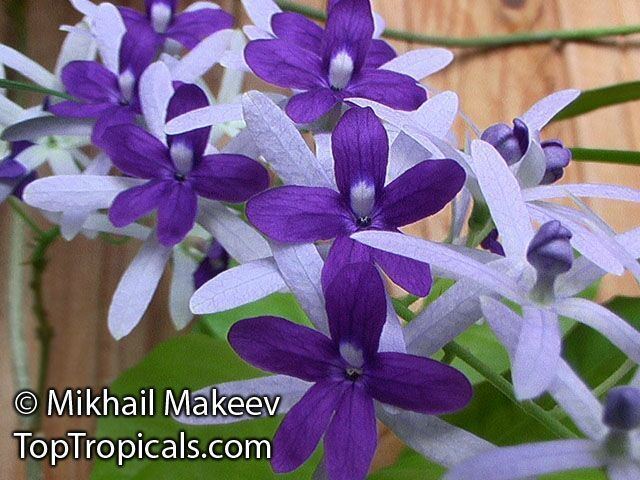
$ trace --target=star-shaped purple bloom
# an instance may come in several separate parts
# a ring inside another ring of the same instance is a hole
[[[140,111],[138,92],[138,82],[141,75],[156,57],[157,51],[153,38],[141,30],[129,30],[123,37],[119,53],[119,72],[115,73],[96,61],[72,61],[65,66],[61,74],[61,79],[67,93],[74,97],[78,101],[64,101],[50,106],[49,110],[56,115],[64,117],[81,118],[96,118],[98,125],[105,124],[95,129],[100,131],[98,136],[94,130],[94,142],[98,141],[104,129],[113,124],[131,122]]]
[[[365,261],[377,263],[393,281],[410,292],[420,296],[427,296],[432,282],[429,265],[367,247],[350,239],[349,235],[362,230],[385,230],[394,231],[438,212],[455,197],[465,183],[465,171],[453,160],[426,160],[416,165],[385,186],[389,148],[387,134],[380,121],[370,108],[363,109],[355,107],[345,113],[332,135],[332,147],[335,164],[335,175],[338,191],[322,187],[286,186],[266,191],[252,199],[247,206],[247,216],[256,227],[270,238],[283,243],[301,243],[335,239],[323,271],[323,284],[325,288],[338,270],[348,263]]]
[[[325,30],[303,16],[295,13],[279,13],[272,17],[272,28],[277,38],[251,41],[245,49],[245,60],[255,74],[263,80],[278,86],[302,91],[291,98],[286,108],[287,114],[297,123],[311,123],[348,98],[357,97],[370,99],[396,109],[410,111],[417,109],[427,98],[426,91],[412,78],[406,75],[378,68],[395,57],[395,52],[385,41],[372,39],[374,26],[369,0],[351,0],[331,3]]]
[[[314,384],[284,418],[274,438],[272,466],[277,473],[289,472],[296,469],[310,457],[324,435],[325,463],[329,477],[333,480],[359,480],[365,478],[376,448],[377,438],[374,400],[407,410],[428,414],[443,414],[463,408],[473,395],[471,385],[462,373],[449,366],[427,358],[395,352],[379,352],[379,342],[386,316],[386,300],[383,281],[371,265],[364,263],[350,264],[340,271],[325,292],[330,338],[317,331],[277,317],[260,317],[240,321],[231,328],[228,338],[233,349],[247,362],[261,369],[302,379]]]
[[[122,192],[115,199],[109,211],[109,218],[116,227],[123,227],[158,209],[158,238],[163,245],[171,246],[180,242],[193,227],[196,218],[198,196],[226,202],[239,203],[268,187],[269,182],[268,171],[257,162],[243,155],[223,154],[205,155],[211,128],[203,128],[166,138],[166,144],[138,126],[130,124],[108,127],[102,138],[102,145],[116,167],[127,175],[150,180],[144,184]],[[196,85],[183,85],[177,89],[170,102],[167,113],[167,121],[187,112],[208,106],[208,101],[204,92]]]
[[[178,0],[145,0],[145,15],[131,8],[123,7],[118,8],[128,30],[146,30],[154,40],[157,48],[163,47],[168,40],[172,40],[190,50],[205,38],[220,30],[233,28],[234,17],[220,8],[199,8],[177,14]]]

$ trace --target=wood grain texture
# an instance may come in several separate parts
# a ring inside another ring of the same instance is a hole
[[[165,279],[147,315],[133,334],[118,344],[111,339],[106,328],[106,314],[111,296],[123,271],[137,249],[136,245],[116,247],[97,241],[79,239],[70,243],[58,242],[51,251],[51,262],[46,274],[46,303],[56,332],[49,369],[50,387],[91,386],[100,387],[112,381],[118,374],[138,361],[158,342],[175,334],[166,314],[167,292]],[[452,67],[428,80],[430,85],[440,90],[451,89],[460,94],[463,110],[482,128],[499,121],[508,122],[540,98],[558,89],[570,87],[588,88],[640,78],[639,48],[575,45],[546,45],[479,53],[460,52]],[[454,36],[509,33],[517,31],[591,27],[640,23],[640,4],[635,0],[604,1],[592,0],[375,0],[375,6],[392,28]],[[592,113],[577,120],[554,125],[545,132],[545,138],[561,138],[568,145],[626,149],[640,149],[640,117],[637,102]],[[0,418],[0,478],[24,478],[24,466],[15,460],[17,448],[9,433],[18,426],[9,404],[14,393],[6,325],[6,260],[10,214],[7,206],[0,206],[0,327],[0,402],[5,412]],[[28,30],[29,44],[27,54],[51,69],[63,36],[57,26],[77,22],[80,16],[64,1],[29,0]],[[567,181],[608,182],[640,188],[640,171],[636,168],[573,163],[568,172]],[[593,201],[593,205],[619,232],[638,225],[640,207],[629,204]],[[43,426],[45,436],[56,437],[71,429],[92,429],[94,420],[47,419]],[[65,463],[46,473],[48,479],[81,479],[89,477],[89,462]],[[608,279],[602,290],[603,299],[615,294],[638,294],[638,288],[629,277]],[[441,239],[447,231],[443,215],[412,227],[415,231],[430,238]],[[390,462],[398,445],[385,434],[382,445],[387,446],[386,454],[377,458],[378,466]],[[33,332],[34,321],[29,308],[31,297],[26,292],[24,319],[28,332]],[[4,17],[0,17],[0,39],[10,44],[11,36]],[[219,3],[229,11],[240,14],[239,1],[226,0]],[[265,88],[259,80],[249,79],[246,87]],[[141,7],[142,1],[115,1],[120,4]],[[36,360],[37,344],[31,339],[32,365]],[[399,52],[407,51],[412,45],[394,43]],[[307,5],[323,7],[323,0],[305,1]]]

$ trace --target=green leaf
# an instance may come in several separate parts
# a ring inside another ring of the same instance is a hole
[[[628,165],[640,165],[640,152],[634,151],[611,150],[601,149],[579,148],[571,148],[573,160],[582,161],[590,161],[604,163],[608,163]]]
[[[75,100],[75,98],[65,93],[50,89],[39,86],[34,84],[23,82],[4,79],[0,79],[0,88],[3,88],[11,90],[25,91],[47,95],[53,96],[61,98],[68,100]]]
[[[311,325],[306,315],[297,302],[293,295],[276,293],[256,302],[223,312],[209,315],[205,315],[199,323],[198,330],[204,333],[208,333],[225,340],[229,330],[233,324],[240,320],[250,318],[261,316],[278,316],[300,324]]]
[[[565,338],[563,346],[563,356],[589,387],[593,388],[602,383],[620,367],[627,357],[601,334],[585,325],[577,323],[571,330]],[[605,306],[627,321],[636,329],[640,329],[640,299],[628,297],[617,297],[608,302]],[[623,383],[629,379],[629,375],[623,378]]]
[[[583,91],[580,97],[557,115],[553,120],[556,121],[568,119],[602,108],[618,104],[640,99],[640,81],[623,83],[595,89]]]
[[[205,335],[192,333],[161,344],[136,366],[122,374],[111,386],[110,390],[113,395],[137,395],[141,389],[152,386],[156,389],[157,413],[154,417],[103,417],[98,419],[97,438],[125,439],[130,438],[135,440],[138,432],[142,432],[145,438],[177,439],[180,431],[185,431],[189,438],[199,438],[201,452],[212,439],[271,439],[279,423],[280,418],[266,418],[219,426],[184,426],[161,414],[164,391],[168,388],[178,392],[185,388],[193,390],[218,383],[264,375],[240,360],[226,342]],[[96,460],[91,480],[133,479],[137,480],[214,478],[236,480],[251,478],[270,479],[274,478],[309,479],[321,453],[317,452],[314,458],[298,471],[284,476],[274,475],[267,460],[154,460],[131,460],[120,469],[113,460]]]
[[[440,479],[446,468],[431,462],[411,449],[405,449],[393,465],[380,470],[375,473],[368,476],[368,480],[435,480]]]

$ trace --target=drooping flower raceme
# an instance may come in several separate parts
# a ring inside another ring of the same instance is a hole
[[[324,435],[326,469],[332,480],[356,480],[365,478],[376,447],[376,430],[374,400],[421,413],[438,414],[457,410],[466,405],[471,396],[471,386],[467,379],[455,369],[430,359],[392,352],[378,353],[378,346],[387,311],[383,283],[372,265],[361,263],[349,265],[339,272],[325,292],[330,338],[312,329],[275,317],[259,317],[238,322],[229,331],[229,341],[234,350],[246,361],[262,369],[299,378],[314,383],[302,398],[286,415],[274,439],[273,469],[277,472],[288,472],[296,469],[309,458]]]
[[[245,60],[255,74],[264,80],[278,86],[303,91],[291,97],[286,108],[288,115],[297,123],[309,123],[316,120],[349,97],[362,97],[372,99],[401,110],[415,110],[427,99],[426,91],[410,76],[380,68],[384,64],[395,57],[395,52],[383,40],[372,40],[374,25],[369,0],[354,0],[347,2],[337,2],[329,9],[327,24],[324,30],[303,16],[293,13],[278,13],[271,17],[272,28],[277,38],[256,40],[249,43],[245,50]]]
[[[126,174],[150,180],[145,184],[121,193],[114,201],[109,214],[114,226],[125,226],[156,209],[158,210],[158,238],[165,246],[172,246],[180,242],[192,228],[196,220],[198,196],[215,200],[236,203],[244,202],[253,195],[267,188],[269,180],[266,170],[255,161],[245,156],[224,154],[205,155],[210,129],[206,128],[175,136],[168,136],[165,144],[138,126],[132,125],[122,125],[108,128],[103,135],[102,143],[115,165]],[[188,111],[206,107],[208,103],[206,96],[198,86],[184,85],[177,89],[171,100],[167,113],[168,120]]]
[[[431,276],[428,265],[412,261],[359,245],[348,238],[354,232],[365,230],[394,230],[439,212],[458,193],[465,181],[464,170],[453,160],[429,160],[419,163],[385,186],[388,157],[388,141],[386,131],[371,109],[361,109],[356,107],[345,113],[332,135],[332,146],[335,165],[335,177],[338,191],[321,187],[286,186],[270,190],[252,199],[247,206],[247,216],[256,227],[270,238],[283,243],[301,243],[335,239],[323,272],[323,285],[327,285],[342,266],[353,261],[375,262],[398,284],[410,292],[423,296],[428,294],[431,283]]]

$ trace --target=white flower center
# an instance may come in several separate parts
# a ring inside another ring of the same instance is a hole
[[[332,88],[336,90],[342,90],[349,84],[354,70],[354,62],[350,55],[345,51],[340,51],[331,59],[329,71],[329,81]]]
[[[165,33],[167,30],[172,18],[172,13],[171,8],[167,5],[163,3],[154,3],[151,9],[151,22],[155,31],[158,33]]]
[[[135,84],[135,76],[131,70],[128,69],[119,75],[118,80],[120,90],[124,101],[129,102],[133,99]]]
[[[365,181],[361,181],[352,186],[350,193],[350,201],[352,210],[359,220],[369,219],[375,204],[375,187],[371,184]]]
[[[339,351],[342,357],[352,368],[347,370],[359,370],[359,373],[361,373],[361,368],[364,364],[364,360],[363,353],[361,349],[348,342],[344,342],[340,344]]]
[[[170,154],[177,171],[180,175],[185,176],[189,174],[193,168],[193,152],[190,147],[181,142],[176,141],[171,145]]]

